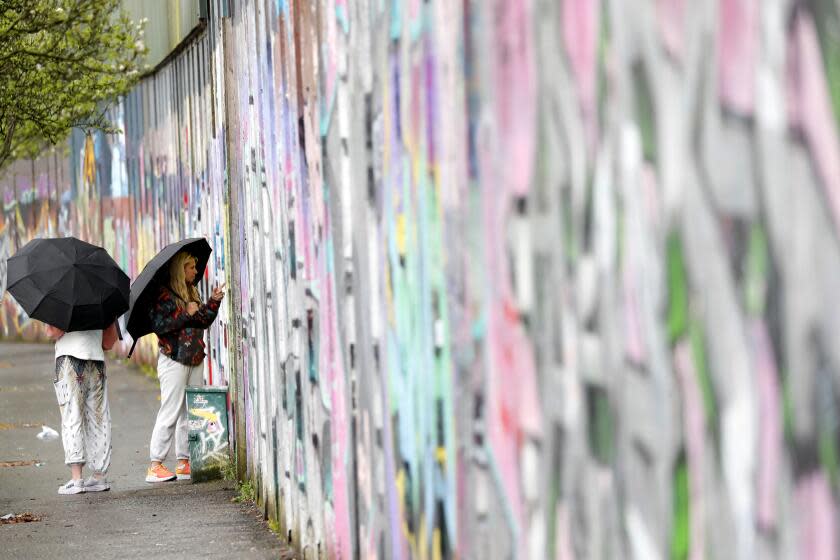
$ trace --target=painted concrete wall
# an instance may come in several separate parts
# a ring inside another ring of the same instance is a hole
[[[189,235],[206,235],[215,249],[206,284],[225,278],[231,290],[228,307],[209,334],[208,382],[231,385],[235,443],[258,487],[264,509],[309,557],[461,558],[836,558],[838,550],[840,355],[837,289],[840,285],[840,7],[835,0],[663,0],[267,1],[212,3],[207,29],[193,46],[130,95],[114,114],[126,125],[124,137],[72,137],[67,150],[16,165],[0,182],[5,201],[0,230],[0,258],[36,234],[75,234],[104,244],[131,276],[165,243]],[[5,336],[39,336],[7,296],[0,321]],[[153,359],[154,342],[144,339],[138,360]]]

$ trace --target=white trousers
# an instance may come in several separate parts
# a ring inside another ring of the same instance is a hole
[[[188,436],[189,429],[185,395],[186,386],[191,383],[193,376],[201,377],[203,370],[202,364],[195,366],[188,366],[175,361],[160,353],[157,368],[161,393],[161,404],[157,416],[150,443],[150,460],[162,462],[166,460],[171,448],[173,433],[175,437],[175,450],[177,459],[189,459]]]
[[[56,372],[54,386],[61,414],[61,432],[66,464],[85,464],[96,473],[106,474],[111,460],[111,422],[107,392],[107,384],[104,361],[81,360],[71,356],[60,356],[56,361]]]

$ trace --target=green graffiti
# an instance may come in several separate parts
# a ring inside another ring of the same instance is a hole
[[[667,324],[668,341],[672,344],[686,333],[688,326],[688,283],[681,243],[677,234],[670,234],[667,243],[667,276],[669,291],[669,298]]]
[[[751,229],[745,265],[744,284],[744,298],[747,311],[754,316],[760,316],[764,314],[767,284],[766,282],[769,256],[766,235],[761,225],[755,224]]]
[[[705,335],[702,326],[698,320],[692,320],[690,327],[690,338],[692,353],[699,385],[703,395],[704,408],[706,424],[707,428],[712,430],[716,440],[718,435],[717,426],[718,411],[717,400],[707,362]]]
[[[675,469],[673,483],[673,508],[674,518],[671,542],[671,560],[683,560],[688,558],[690,543],[690,504],[688,471],[684,455],[680,460]]]
[[[823,429],[820,433],[818,445],[819,460],[829,476],[832,486],[837,487],[840,476],[840,461],[838,461],[838,453],[836,439],[830,430]]]
[[[613,461],[614,449],[614,420],[606,393],[603,389],[592,387],[587,387],[587,400],[589,416],[589,437],[590,447],[595,458],[602,464],[609,464]]]
[[[790,387],[791,383],[786,369],[782,368],[782,383],[783,425],[785,438],[788,443],[793,443],[794,439],[795,429],[793,408],[794,410],[793,400]]]
[[[563,205],[562,210],[564,241],[567,261],[570,265],[574,265],[578,256],[578,243],[575,232],[573,217],[573,207],[570,187],[563,190]]]
[[[651,91],[646,70],[641,62],[636,62],[632,70],[637,121],[641,135],[644,159],[651,163],[656,163],[658,154],[657,149],[655,112],[652,100],[654,99]]]
[[[607,55],[609,47],[609,38],[610,34],[609,23],[609,18],[603,16],[600,20],[600,28],[598,44],[598,57],[597,70],[598,68],[597,84],[598,122],[604,122],[606,114],[606,103],[608,95],[608,82]]]

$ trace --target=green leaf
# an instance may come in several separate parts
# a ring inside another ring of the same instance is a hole
[[[70,2],[51,0],[3,0],[0,16],[0,170],[15,157],[31,157],[48,145],[63,140],[73,127],[81,124],[103,130],[111,127],[107,119],[98,118],[97,114],[130,90],[139,78],[141,57],[146,47],[141,43],[142,27],[130,21],[122,9],[120,0],[74,0]]]

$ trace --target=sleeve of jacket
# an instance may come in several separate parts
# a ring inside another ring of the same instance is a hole
[[[150,313],[151,324],[155,333],[159,335],[180,330],[189,325],[192,318],[185,310],[179,309],[172,298],[162,293],[155,303]]]
[[[209,328],[214,321],[217,315],[220,306],[220,302],[210,298],[206,304],[201,305],[196,313],[192,315],[188,326],[205,329]]]

